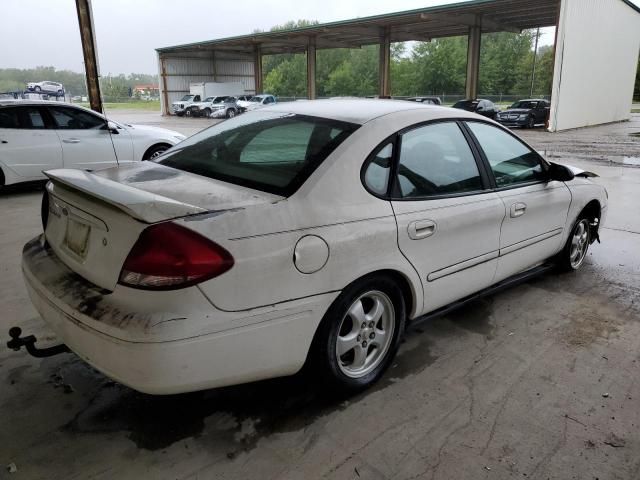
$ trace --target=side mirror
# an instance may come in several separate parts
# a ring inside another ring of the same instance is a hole
[[[548,173],[548,178],[550,181],[555,180],[564,182],[572,180],[576,177],[570,169],[565,166],[554,163],[551,163],[547,173]]]
[[[107,124],[107,128],[111,134],[119,134],[119,132],[117,126],[114,122],[110,121],[108,121]]]

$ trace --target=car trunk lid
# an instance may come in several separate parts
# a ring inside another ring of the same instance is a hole
[[[52,170],[45,173],[51,181],[47,187],[47,207],[48,213],[45,231],[46,239],[61,260],[72,270],[96,285],[109,290],[115,288],[124,261],[141,233],[148,225],[188,216],[217,212],[275,201],[282,198],[277,196],[221,182],[149,162],[141,164],[111,169],[95,173],[68,169]]]

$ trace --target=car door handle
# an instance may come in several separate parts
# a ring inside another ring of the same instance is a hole
[[[514,218],[521,216],[525,213],[527,206],[525,203],[516,203],[511,205],[510,211],[510,215],[513,219]]]
[[[408,226],[408,234],[411,239],[416,240],[426,238],[434,234],[436,230],[436,225],[434,221],[428,220],[420,220],[411,222]]]
[[[67,139],[63,139],[62,141],[65,143],[75,144],[80,143],[80,140],[75,138],[71,138]]]

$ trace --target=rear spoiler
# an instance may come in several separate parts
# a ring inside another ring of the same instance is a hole
[[[70,169],[56,169],[43,172],[52,182],[46,187],[52,194],[57,186],[78,191],[86,195],[96,198],[121,210],[133,218],[149,224],[186,216],[204,213],[208,211],[203,208],[144,191],[82,170]]]

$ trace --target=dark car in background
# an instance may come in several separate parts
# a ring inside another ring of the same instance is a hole
[[[504,126],[513,127],[533,128],[537,125],[546,123],[549,118],[550,108],[550,104],[547,100],[541,99],[526,99],[517,101],[506,110],[498,114],[496,120]]]
[[[439,97],[435,96],[419,96],[415,97],[410,97],[405,99],[408,101],[417,102],[425,104],[437,105],[441,105],[442,103],[441,99]]]
[[[492,102],[488,100],[484,99],[476,99],[472,100],[468,99],[466,100],[461,100],[457,102],[453,106],[453,108],[461,109],[466,111],[473,112],[491,119],[495,119],[499,111],[498,107]]]

